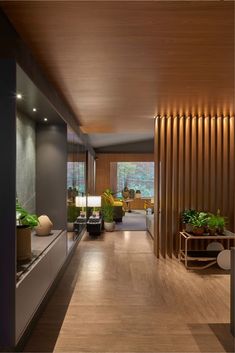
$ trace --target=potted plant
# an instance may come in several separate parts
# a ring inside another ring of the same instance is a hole
[[[102,214],[104,221],[104,227],[106,231],[113,231],[114,229],[114,223],[113,219],[114,209],[113,205],[107,202],[103,204],[102,209]]]
[[[216,215],[212,214],[210,216],[208,220],[208,228],[211,235],[214,235],[215,233],[220,234],[224,234],[224,229],[226,222],[226,218],[220,215],[220,210],[218,210]]]
[[[207,225],[209,217],[207,213],[203,212],[199,212],[194,216],[192,216],[190,222],[193,228],[193,234],[196,235],[203,235],[205,231],[205,228]]]
[[[218,209],[217,216],[217,233],[220,234],[224,234],[224,230],[226,223],[226,218],[220,215],[220,211]]]
[[[17,238],[17,260],[19,261],[23,261],[31,259],[31,230],[39,224],[38,219],[36,215],[28,213],[17,201],[16,204],[16,216]]]
[[[189,233],[191,233],[193,231],[193,227],[191,223],[192,217],[193,217],[197,216],[198,212],[196,210],[192,209],[186,209],[182,212],[181,219],[182,217],[182,222],[185,228],[185,231]]]
[[[68,205],[67,208],[67,231],[69,232],[73,232],[74,228],[74,223],[79,215],[80,211],[80,209],[74,205]]]
[[[210,234],[211,235],[215,235],[215,234],[217,230],[217,219],[216,215],[212,214],[210,214],[208,220],[207,227],[208,225],[208,230]]]

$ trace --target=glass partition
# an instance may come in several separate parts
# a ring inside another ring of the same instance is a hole
[[[86,226],[86,150],[84,145],[82,145],[76,133],[70,128],[68,128],[67,141],[68,145],[67,164],[67,223],[68,245],[68,249],[71,249],[78,236],[80,235]]]

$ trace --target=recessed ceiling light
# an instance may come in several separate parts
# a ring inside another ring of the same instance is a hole
[[[33,108],[33,112],[36,112],[38,110],[35,108]]]
[[[22,94],[19,93],[16,95],[17,99],[22,99]]]
[[[45,123],[47,121],[49,120],[46,118],[44,118]]]

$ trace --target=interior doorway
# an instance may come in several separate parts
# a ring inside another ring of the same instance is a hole
[[[114,197],[117,199],[122,200],[124,213],[122,218],[122,222],[118,222],[116,225],[116,230],[140,231],[147,230],[147,218],[150,214],[153,219],[154,203],[154,162],[150,161],[120,162],[119,161],[110,163],[110,174],[111,186],[114,193]]]

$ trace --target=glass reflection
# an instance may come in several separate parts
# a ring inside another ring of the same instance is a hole
[[[83,146],[77,135],[72,129],[68,128],[68,146],[67,169],[67,224],[68,244],[68,248],[71,249],[80,234],[82,233],[86,226],[86,150],[84,144]]]

